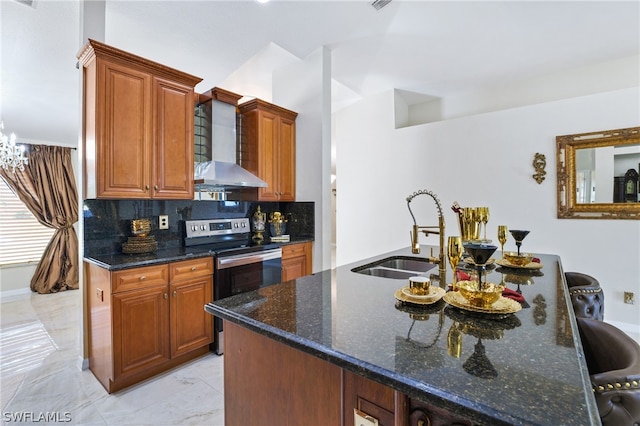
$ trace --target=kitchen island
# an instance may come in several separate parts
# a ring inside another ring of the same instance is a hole
[[[581,425],[600,424],[576,325],[567,292],[560,258],[554,255],[537,254],[543,268],[534,270],[514,270],[501,267],[489,268],[487,280],[521,291],[528,307],[510,315],[490,316],[459,309],[441,301],[427,307],[416,308],[397,302],[393,294],[406,284],[406,279],[392,279],[354,273],[351,269],[390,256],[412,256],[408,248],[206,304],[206,311],[225,320],[225,408],[226,424],[251,424],[259,418],[292,424],[353,424],[354,408],[379,419],[381,424],[450,424]],[[429,246],[422,246],[422,253],[429,253]]]

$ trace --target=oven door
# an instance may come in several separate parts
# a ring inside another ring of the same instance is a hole
[[[280,283],[282,275],[282,252],[280,248],[246,253],[235,255],[225,255],[217,257],[214,275],[214,299],[217,300],[238,294],[255,290],[262,287]],[[215,317],[214,325],[215,331],[214,351],[220,356],[223,352],[223,321],[219,318]]]

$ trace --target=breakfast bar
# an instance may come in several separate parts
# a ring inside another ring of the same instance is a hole
[[[381,424],[439,424],[443,421],[459,424],[516,425],[599,425],[600,421],[559,257],[551,254],[536,254],[541,267],[533,269],[503,267],[496,262],[487,266],[487,281],[502,284],[523,297],[522,308],[514,313],[485,313],[461,309],[442,300],[428,305],[406,304],[397,298],[397,291],[407,285],[407,280],[356,273],[360,267],[393,256],[428,257],[414,254],[407,248],[209,303],[204,307],[207,312],[224,320],[227,332],[225,344],[225,424],[252,424],[260,418],[275,424],[353,424],[355,415],[378,418]],[[432,277],[432,285],[438,285],[435,268],[423,274]],[[451,283],[452,271],[447,268],[447,282]],[[421,253],[429,253],[430,246],[422,246]]]

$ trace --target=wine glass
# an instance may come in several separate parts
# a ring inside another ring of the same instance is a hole
[[[462,241],[461,237],[457,236],[449,236],[448,241],[447,252],[449,261],[452,268],[453,274],[453,281],[452,285],[453,291],[457,291],[457,283],[456,268],[462,256],[464,250],[462,245]]]
[[[482,289],[482,280],[483,272],[485,271],[487,262],[490,258],[493,253],[497,250],[497,246],[485,244],[468,243],[463,246],[465,251],[472,257],[476,266],[478,274],[478,289]]]
[[[506,242],[508,237],[507,233],[508,229],[506,225],[499,225],[498,228],[498,241],[499,241],[501,245],[502,257],[504,260],[504,245]]]
[[[510,230],[510,232],[514,238],[516,242],[517,248],[517,253],[519,257],[520,255],[520,248],[524,239],[530,232],[531,231],[525,230]]]
[[[486,232],[487,224],[489,220],[489,208],[487,207],[478,207],[478,220],[483,223],[484,227],[484,234],[483,241],[487,241]]]

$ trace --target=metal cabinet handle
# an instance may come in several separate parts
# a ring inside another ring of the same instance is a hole
[[[174,290],[173,293],[173,297],[177,297],[177,291]]]
[[[157,190],[159,189],[158,185],[154,185],[154,190],[158,191]]]
[[[197,267],[196,266],[192,266],[191,269],[191,271],[196,271],[197,269]]]
[[[149,185],[145,185],[145,189],[147,192],[150,188],[150,186]]]
[[[146,280],[146,276],[141,276],[140,275],[139,280],[142,281]]]
[[[165,298],[163,299],[168,299],[168,294],[166,293],[164,293],[163,297]]]

